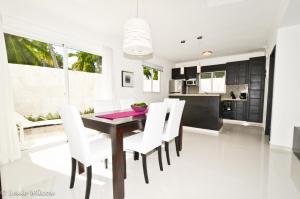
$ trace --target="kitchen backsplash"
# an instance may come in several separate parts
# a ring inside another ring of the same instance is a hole
[[[189,94],[198,94],[199,92],[199,86],[188,86],[186,91],[188,95]]]
[[[226,94],[222,94],[222,97],[225,98],[231,98],[230,92],[233,91],[234,95],[235,93],[236,98],[239,98],[241,92],[244,92],[248,94],[248,84],[243,84],[241,85],[226,85]]]

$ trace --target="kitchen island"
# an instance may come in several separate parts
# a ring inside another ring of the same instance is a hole
[[[219,94],[170,94],[169,97],[172,98],[178,98],[181,100],[185,100],[186,102],[182,118],[182,125],[191,127],[211,130],[218,131],[220,130],[223,124],[223,120],[219,117],[220,108],[220,104],[221,98]]]

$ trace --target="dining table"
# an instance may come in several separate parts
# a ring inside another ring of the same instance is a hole
[[[136,116],[131,116],[113,119],[102,118],[101,115],[108,114],[117,114],[125,111],[113,111],[102,113],[97,113],[82,115],[82,120],[85,127],[91,129],[98,131],[101,133],[105,133],[110,135],[112,151],[112,173],[113,195],[113,199],[124,199],[125,194],[124,177],[124,169],[123,146],[123,138],[128,134],[134,131],[144,129],[146,121],[147,115],[143,114]],[[179,150],[182,151],[182,122],[179,129]],[[85,168],[83,164],[79,162],[79,173],[83,173]],[[135,159],[139,159],[135,155]],[[166,120],[168,117],[167,113]]]

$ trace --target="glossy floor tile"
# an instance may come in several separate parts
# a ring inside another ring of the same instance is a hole
[[[156,153],[151,154],[148,161],[149,185],[145,184],[144,181],[141,161],[133,161],[132,156],[128,154],[127,165],[127,178],[125,182],[126,199],[159,199],[163,198],[178,199],[254,199],[300,199],[300,161],[290,152],[270,149],[260,127],[242,126],[225,124],[220,135],[216,136],[197,134],[189,130],[184,130],[183,150],[179,159],[176,155],[174,143],[171,143],[171,167],[166,164],[165,154],[163,154],[164,171],[160,172]],[[67,145],[63,144],[24,154],[22,159],[11,164],[1,168],[3,187],[6,192],[6,198],[62,198],[67,199],[76,198],[80,199],[84,198],[85,184],[85,178],[84,174],[76,177],[74,190],[69,190],[70,168],[70,158]],[[104,162],[93,166],[93,181],[90,199],[102,198],[107,199],[112,198],[111,165],[108,170],[104,168]],[[23,193],[23,196],[8,196],[14,193]]]

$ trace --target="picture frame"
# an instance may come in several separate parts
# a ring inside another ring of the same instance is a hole
[[[134,73],[129,71],[122,71],[122,87],[129,87],[133,88],[134,86]]]

